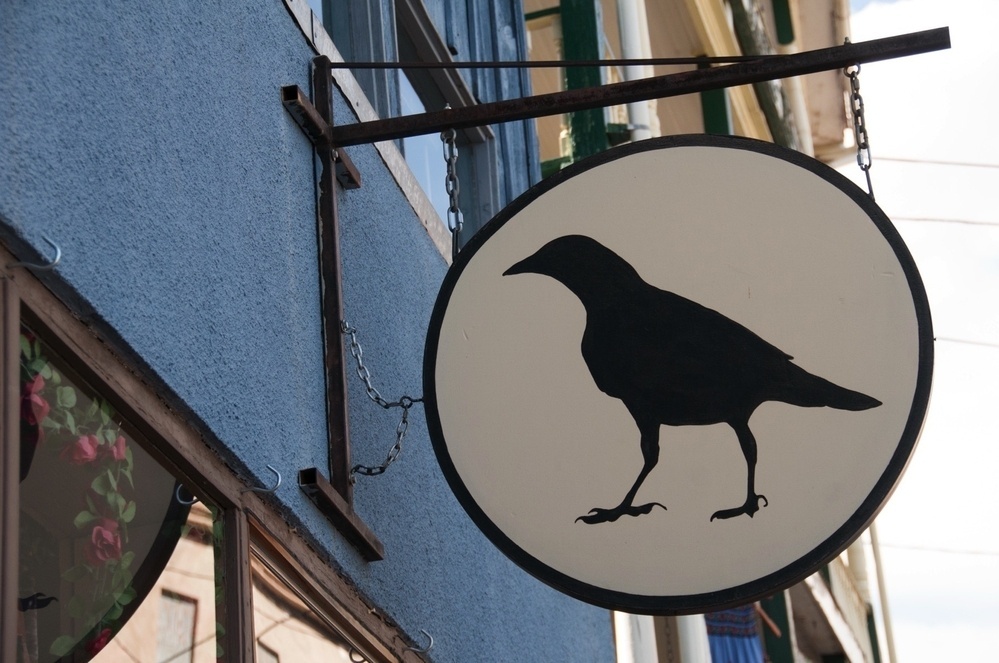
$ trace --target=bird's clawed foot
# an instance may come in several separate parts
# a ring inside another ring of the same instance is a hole
[[[665,506],[656,502],[652,502],[641,505],[621,505],[617,507],[609,509],[594,508],[586,515],[578,517],[575,522],[583,521],[584,523],[593,524],[616,521],[622,516],[626,515],[635,517],[636,516],[648,514],[656,506],[660,506],[663,510],[667,510]]]
[[[768,501],[765,496],[756,494],[751,494],[743,505],[739,507],[717,511],[711,516],[710,521],[717,519],[727,519],[742,515],[747,515],[752,518],[756,512],[760,510],[759,502],[762,501],[764,507],[768,506]]]

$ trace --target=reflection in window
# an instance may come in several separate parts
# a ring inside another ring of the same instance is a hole
[[[354,646],[325,613],[316,608],[313,602],[304,598],[299,589],[293,587],[278,563],[264,551],[254,546],[251,552],[251,569],[254,635],[258,653],[258,661],[303,661],[350,662],[364,659],[375,661],[370,654]],[[260,655],[266,650],[272,658]]]
[[[215,604],[221,593],[216,587],[216,545],[220,523],[206,505],[179,500],[177,480],[142,448],[133,429],[101,394],[92,389],[29,328],[22,325],[20,344],[21,407],[20,412],[20,507],[17,663],[112,661],[213,661],[217,657]],[[189,596],[199,607],[188,616],[164,615],[160,595]],[[186,619],[189,626],[182,637],[172,632],[177,619]]]
[[[442,219],[446,220],[450,204],[445,185],[446,166],[443,154],[443,146],[439,134],[431,134],[404,138],[402,149],[405,158],[421,187]],[[426,112],[425,106],[407,75],[399,75],[400,102],[402,115],[420,114]]]
[[[197,610],[197,600],[165,590],[160,594],[157,636],[156,661],[176,661],[180,663],[193,663],[193,654],[195,646],[195,626]]]
[[[258,642],[257,647],[257,663],[279,663],[280,659],[277,654]]]

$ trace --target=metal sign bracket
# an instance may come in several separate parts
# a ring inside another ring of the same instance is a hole
[[[733,64],[638,80],[514,99],[393,118],[329,127],[327,138],[332,145],[340,147],[435,133],[450,129],[462,129],[512,121],[530,119],[622,104],[683,95],[844,68],[849,66],[942,50],[950,48],[949,28],[943,27],[925,31],[792,54],[742,59]],[[442,68],[474,68],[476,63],[439,63]],[[525,66],[529,63],[505,62],[508,67]],[[338,68],[349,68],[351,63],[337,63]],[[405,68],[405,64],[386,65]]]

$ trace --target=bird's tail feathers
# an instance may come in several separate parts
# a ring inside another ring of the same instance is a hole
[[[781,400],[794,405],[804,407],[830,407],[843,410],[856,411],[866,410],[880,406],[882,402],[866,394],[839,386],[823,378],[809,373],[794,364],[790,364],[792,372],[789,389]]]

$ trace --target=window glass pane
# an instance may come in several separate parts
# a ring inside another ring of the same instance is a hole
[[[271,651],[265,646],[258,643],[257,648],[257,663],[279,663],[280,659],[275,652]]]
[[[443,153],[443,147],[439,133],[403,138],[403,154],[421,187],[442,219],[447,220],[447,211],[450,205],[445,185],[446,169]],[[425,107],[408,77],[404,75],[399,75],[401,114],[408,115],[426,112]]]
[[[307,4],[315,15],[319,18],[321,23],[324,16],[323,9],[323,0],[307,0]]]
[[[306,593],[301,591],[275,558],[255,545],[251,551],[251,571],[253,615],[258,661],[328,661],[343,662],[367,660],[374,663],[385,660],[350,640],[327,613],[317,608],[315,603],[305,597]]]
[[[176,661],[180,663],[191,663],[194,659],[193,654],[196,640],[195,629],[198,603],[197,599],[178,595],[164,589],[159,596],[156,661]]]
[[[22,325],[20,344],[21,401],[18,626],[17,663],[104,661],[117,662],[214,661],[219,653],[215,641],[217,588],[216,549],[221,528],[214,509],[199,502],[139,444],[135,429],[117,413],[104,396],[95,392],[29,328]]]

